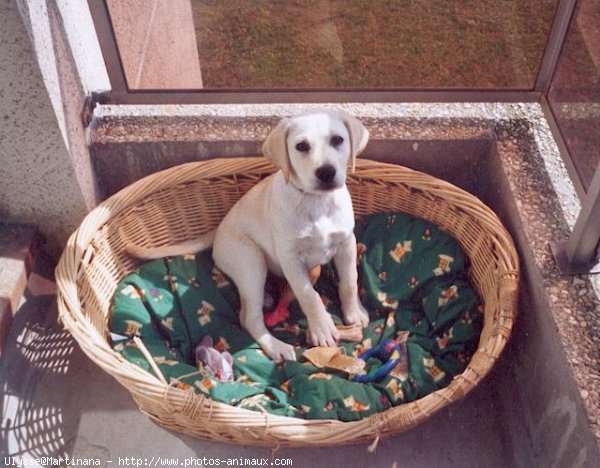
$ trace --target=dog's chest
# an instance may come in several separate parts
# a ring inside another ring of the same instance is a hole
[[[305,226],[297,242],[299,258],[309,267],[329,262],[339,248],[348,238],[352,234],[353,226],[338,219],[333,219],[329,217],[320,217],[309,225]]]

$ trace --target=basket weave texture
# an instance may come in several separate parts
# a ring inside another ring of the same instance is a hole
[[[149,176],[120,191],[93,210],[69,239],[56,271],[60,319],[89,357],[130,391],[140,410],[162,425],[174,430],[205,439],[248,445],[284,446],[320,446],[370,442],[408,429],[424,421],[445,406],[464,397],[490,371],[508,340],[517,310],[519,271],[518,259],[512,240],[495,214],[474,196],[446,182],[400,166],[365,160],[357,161],[355,174],[348,175],[347,184],[352,196],[356,216],[385,211],[400,211],[431,221],[453,236],[460,244],[471,262],[470,276],[484,303],[484,325],[478,348],[466,369],[446,387],[418,400],[354,422],[342,422],[335,420],[309,420],[280,416],[242,409],[214,401],[207,397],[169,385],[152,374],[125,360],[110,347],[108,333],[109,308],[118,282],[137,267],[136,262],[123,250],[127,241],[146,247],[156,247],[193,239],[200,234],[215,228],[232,205],[257,182],[277,169],[261,157],[212,160],[182,165]]]

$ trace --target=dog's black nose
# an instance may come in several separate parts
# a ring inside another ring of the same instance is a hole
[[[331,183],[335,177],[336,173],[336,170],[334,166],[328,164],[320,167],[316,169],[315,174],[317,178],[321,181],[325,183]]]

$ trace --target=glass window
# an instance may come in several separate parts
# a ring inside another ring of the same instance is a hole
[[[235,89],[316,88],[402,88],[532,89],[559,0],[152,0],[108,1],[112,22],[130,88],[180,89],[185,88]]]
[[[548,97],[551,108],[579,176],[586,190],[589,186],[593,175],[600,161],[600,0],[581,0],[569,28],[568,34],[561,53]]]

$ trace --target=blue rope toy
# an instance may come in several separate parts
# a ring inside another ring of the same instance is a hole
[[[373,356],[387,361],[386,363],[374,370],[366,374],[360,374],[353,376],[352,381],[362,383],[376,382],[387,376],[402,359],[404,354],[400,346],[395,339],[387,339],[377,346],[362,353],[359,358],[365,361]]]

